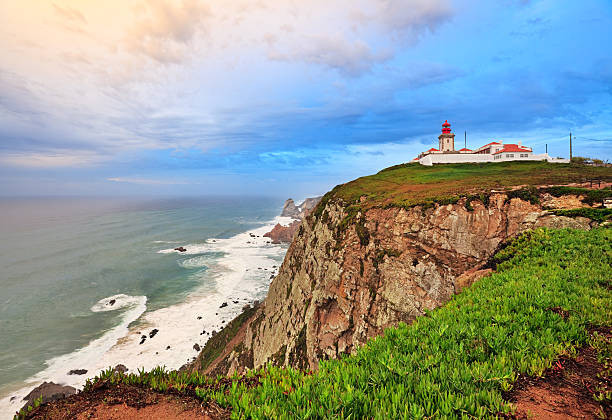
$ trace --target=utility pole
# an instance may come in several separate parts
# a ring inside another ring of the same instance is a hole
[[[464,134],[464,148],[467,148],[467,131],[465,131]]]
[[[548,149],[547,145],[548,147],[547,143],[545,146],[546,146],[546,154],[548,154]]]
[[[569,146],[570,162],[571,162],[573,156],[572,155],[572,133],[570,132],[569,142]]]

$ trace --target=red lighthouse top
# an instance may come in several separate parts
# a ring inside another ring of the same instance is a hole
[[[445,134],[450,134],[451,132],[451,125],[446,119],[445,122],[442,126],[442,133]]]

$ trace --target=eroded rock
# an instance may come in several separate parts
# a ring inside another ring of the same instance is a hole
[[[70,395],[76,394],[77,390],[73,387],[60,385],[52,382],[43,382],[42,384],[35,388],[22,400],[27,402],[23,407],[24,409],[33,404],[38,398],[42,396],[42,404],[63,398]]]

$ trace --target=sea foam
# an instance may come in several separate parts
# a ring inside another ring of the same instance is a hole
[[[170,369],[177,369],[197,356],[194,344],[203,346],[211,335],[213,330],[218,331],[242,311],[243,307],[265,297],[271,279],[276,273],[286,251],[286,246],[273,245],[263,234],[271,230],[277,222],[287,226],[293,219],[284,217],[278,217],[260,227],[228,238],[213,238],[201,243],[180,245],[188,250],[182,253],[171,248],[157,250],[161,254],[179,253],[194,256],[177,262],[184,269],[211,267],[215,270],[205,270],[207,283],[196,289],[181,303],[146,313],[146,297],[119,294],[101,299],[90,308],[92,312],[102,312],[124,310],[120,324],[75,352],[48,360],[46,369],[26,381],[27,386],[12,393],[0,402],[0,419],[11,419],[13,413],[23,405],[22,397],[45,380],[82,388],[86,379],[95,376],[102,370],[122,364],[132,372],[142,369],[149,370],[157,366],[164,366]],[[68,375],[71,369],[88,369],[87,375]],[[160,245],[171,241],[157,241]],[[159,330],[151,337],[153,329]]]

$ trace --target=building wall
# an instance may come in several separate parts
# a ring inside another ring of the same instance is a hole
[[[515,152],[513,153],[507,153],[512,157],[506,157],[506,153],[499,154],[503,157],[496,159],[493,157],[496,155],[486,154],[456,154],[452,153],[446,154],[429,154],[419,159],[419,163],[426,166],[432,166],[433,164],[456,163],[472,163],[491,162],[522,161],[540,161],[545,160],[552,163],[569,163],[569,159],[562,159],[552,158],[545,154],[521,153]],[[522,157],[520,155],[528,155]]]

